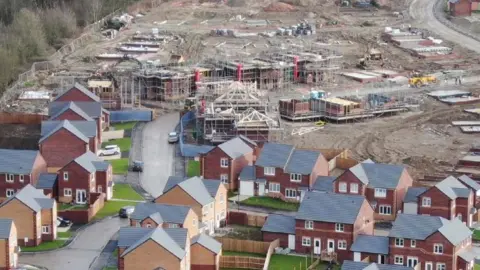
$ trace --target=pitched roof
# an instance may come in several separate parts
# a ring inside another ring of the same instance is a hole
[[[46,189],[53,188],[57,180],[57,176],[59,176],[55,173],[41,173],[39,176],[36,186],[37,189]]]
[[[475,192],[480,190],[480,184],[471,178],[466,175],[461,175],[463,176],[458,177],[458,180],[462,182],[465,185],[470,188],[474,190]]]
[[[254,181],[256,178],[255,166],[247,165],[249,166],[245,166],[241,171],[239,175],[239,181],[248,181],[246,180]]]
[[[168,192],[171,189],[176,186],[187,178],[183,177],[177,176],[169,176],[169,177],[164,187],[163,192],[164,193]]]
[[[205,185],[201,178],[197,176],[185,179],[182,177],[174,177],[170,176],[168,180],[163,192],[164,193],[168,192],[171,189],[176,186],[178,186],[181,188],[201,205],[205,205],[210,203],[214,201],[214,199]]]
[[[471,190],[461,182],[453,176],[450,176],[435,185],[436,189],[437,188],[443,193],[451,199],[455,199],[459,197],[462,198],[468,198],[470,194]]]
[[[38,212],[44,209],[52,209],[55,200],[50,198],[45,195],[42,190],[37,189],[28,183],[26,186],[19,191],[13,196],[3,202],[0,206],[1,207],[9,203],[11,200],[16,199],[20,201],[33,210],[33,211]]]
[[[185,250],[179,244],[182,238],[186,240],[187,230],[182,228],[167,229],[159,228],[148,228],[126,227],[122,227],[119,232],[118,246],[126,248],[124,252],[119,256],[123,257],[149,240],[152,240],[164,248],[178,258],[182,259],[186,254]],[[183,245],[185,246],[185,241]]]
[[[91,98],[94,102],[95,101],[99,102],[100,101],[100,97],[99,97],[87,89],[86,87],[79,83],[75,83],[74,86],[69,89],[56,97],[54,100],[54,101],[58,99],[66,94],[70,91],[74,89],[77,89],[87,96]]]
[[[213,238],[209,236],[202,233],[192,238],[191,246],[192,245],[198,243],[211,251],[216,254],[219,254],[222,248],[222,244],[217,241]]]
[[[134,211],[131,215],[131,219],[138,220],[143,220],[148,217],[151,217],[158,225],[164,222],[169,223],[183,224],[189,212],[190,208],[186,206],[174,205],[153,203],[149,202],[143,202],[137,204]]]
[[[84,135],[87,137],[93,137],[97,136],[97,127],[96,122],[92,120],[93,121],[70,121],[71,124],[76,128]],[[42,121],[41,126],[41,136],[43,136],[47,134],[61,123],[61,121]]]
[[[267,218],[265,223],[262,228],[261,231],[267,232],[280,233],[291,234],[295,234],[295,217],[291,216],[282,215],[276,214],[270,214]]]
[[[465,224],[462,223],[458,218],[451,221],[437,216],[416,215],[404,214],[398,214],[389,235],[390,237],[407,238],[407,239],[424,240],[435,232],[439,232],[449,241],[454,245],[456,245],[471,235],[472,233]]]
[[[12,226],[13,224],[13,220],[11,219],[6,219],[2,218],[1,220],[0,218],[0,239],[8,239],[10,235]]]
[[[75,162],[79,165],[86,170],[91,173],[98,171],[104,171],[108,170],[109,164],[108,162],[102,160],[96,156],[93,152],[89,151],[88,151],[74,160],[73,161]]]
[[[467,262],[470,262],[475,259],[476,255],[476,253],[472,248],[468,248],[458,253],[459,258],[460,257]]]
[[[81,132],[67,120],[63,120],[53,129],[51,131],[40,138],[39,143],[43,142],[45,140],[54,134],[58,131],[64,128],[65,129],[83,141],[87,143],[89,142],[89,139]]]
[[[221,149],[221,150],[231,158],[234,159],[245,155],[246,154],[251,153],[253,150],[247,143],[238,137],[236,137],[223,143],[217,146]]]
[[[239,135],[237,136],[245,142],[252,145],[253,146],[258,146],[258,144],[254,141],[243,135]]]
[[[209,193],[213,198],[217,196],[216,195],[221,184],[221,181],[219,180],[207,179],[203,179],[202,181]]]
[[[275,143],[265,143],[260,154],[260,155],[256,161],[257,166],[265,167],[269,167],[284,168],[289,158],[291,153],[294,148],[292,145],[281,144]]]
[[[32,172],[36,158],[39,152],[35,150],[26,150],[4,149],[0,149],[0,173],[25,174],[29,174]]]
[[[318,151],[314,150],[303,150],[295,149],[292,153],[290,157],[287,166],[286,164],[285,172],[290,173],[307,174],[311,174],[316,163],[318,159],[318,157],[322,154]]]
[[[354,252],[362,252],[378,254],[389,254],[389,238],[385,236],[362,235],[358,235],[358,236],[352,245],[350,250]]]
[[[333,192],[333,183],[336,178],[337,177],[329,176],[318,176],[312,188],[313,190],[318,191],[329,192]]]
[[[296,219],[320,221],[324,222],[353,224],[356,220],[362,205],[365,200],[364,196],[356,195],[350,195],[330,193],[308,192],[307,191],[297,213]]]
[[[415,268],[406,267],[408,266],[398,265],[382,264],[363,262],[346,261],[348,260],[344,261],[342,265],[341,270],[412,270]]]
[[[360,163],[349,169],[362,183],[367,185],[373,188],[380,188],[393,189],[397,187],[401,176],[404,170],[404,167],[400,165],[373,163],[370,159]]]
[[[49,114],[50,116],[55,115],[66,107],[71,103],[73,103],[79,108],[87,115],[91,118],[98,118],[102,116],[102,104],[99,102],[72,102],[68,101],[66,102],[58,101],[54,101],[56,102],[51,102],[49,105]]]
[[[62,107],[57,109],[53,111],[49,110],[49,113],[50,119],[54,120],[66,111],[71,110],[81,117],[86,121],[93,121],[93,119],[84,111],[73,102],[67,102],[69,103],[65,103]]]
[[[409,187],[406,194],[404,199],[404,203],[415,202],[417,202],[417,199],[419,195],[425,192],[425,191],[429,189],[425,187]]]

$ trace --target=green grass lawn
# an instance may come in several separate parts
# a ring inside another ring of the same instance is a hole
[[[306,264],[310,265],[312,261],[311,260],[310,258],[306,259],[306,257],[294,256],[285,255],[273,254],[270,260],[269,268],[267,269],[272,270],[277,270],[298,269],[306,269]]]
[[[143,200],[143,197],[136,192],[129,184],[120,184],[118,183],[114,185],[113,190],[113,198],[119,199],[134,200]]]
[[[57,210],[61,211],[62,210],[84,210],[89,208],[88,204],[84,204],[74,205],[63,203],[58,203],[57,206]]]
[[[122,152],[127,151],[129,151],[131,147],[131,138],[126,137],[128,138],[113,139],[102,143],[102,149],[103,149],[108,145],[115,145],[119,146],[119,147]]]
[[[472,229],[473,233],[472,237],[474,241],[475,240],[480,240],[480,230]],[[478,270],[480,270],[479,268]]]
[[[130,122],[116,123],[111,124],[111,128],[112,127],[116,130],[129,130],[133,129],[134,125],[138,122],[132,121],[134,122]]]
[[[200,162],[198,161],[193,160],[189,160],[187,164],[187,176],[190,177],[196,176],[200,176]]]
[[[241,204],[247,205],[250,206],[257,206],[274,209],[290,211],[297,211],[299,206],[299,203],[286,202],[276,198],[266,197],[251,197],[241,202]]]
[[[119,268],[115,267],[105,267],[101,270],[116,270]]]
[[[222,254],[222,256],[237,256],[254,257],[265,258],[266,256],[266,254],[255,253],[245,252],[226,251],[225,251],[223,251]]]
[[[480,270],[480,264],[475,264],[474,266],[474,270]]]
[[[108,216],[112,216],[118,214],[119,210],[124,206],[135,206],[136,204],[135,202],[115,201],[107,201],[102,209],[98,211],[94,218],[94,220],[100,219]]]
[[[64,240],[54,240],[56,241],[48,242],[43,242],[39,245],[35,247],[21,247],[21,251],[31,252],[38,251],[45,251],[50,250],[57,249],[61,247],[65,244],[66,241]]]
[[[128,172],[128,168],[129,162],[128,158],[120,158],[122,159],[108,160],[108,162],[110,162],[112,164],[113,174],[125,174]]]
[[[67,231],[65,232],[57,232],[57,237],[60,238],[71,238],[73,234],[71,231]]]

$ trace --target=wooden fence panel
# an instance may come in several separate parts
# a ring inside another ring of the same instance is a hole
[[[336,167],[340,169],[346,170],[358,164],[358,161],[355,160],[350,158],[343,158],[337,157],[336,160]]]
[[[0,114],[0,124],[24,124],[28,125],[41,124],[42,121],[47,119],[49,117],[45,115],[35,114],[11,113],[3,112],[1,113]]]
[[[246,225],[248,226],[261,227],[265,224],[267,215],[257,215],[238,211],[234,211],[230,210],[229,212],[228,210],[228,219],[227,219],[229,224]]]
[[[242,256],[221,256],[220,261],[220,268],[232,268],[253,269],[258,269],[259,270],[263,269],[265,262],[265,258],[252,257]]]
[[[266,254],[268,251],[270,244],[270,242],[266,242],[249,240],[242,240],[238,239],[226,238],[225,238],[220,237],[215,239],[221,243],[222,243],[222,249],[227,251],[244,252],[255,253]]]

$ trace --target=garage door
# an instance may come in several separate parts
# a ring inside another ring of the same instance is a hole
[[[404,213],[407,214],[417,214],[417,203],[404,203]]]
[[[240,181],[240,195],[249,196],[253,196],[254,194],[254,182],[252,181]]]

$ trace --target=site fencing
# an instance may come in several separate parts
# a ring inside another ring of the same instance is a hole
[[[122,111],[110,111],[110,122],[112,123],[127,122],[134,121],[149,122],[153,120],[154,116],[154,111],[152,110],[124,110]]]
[[[437,0],[434,5],[433,8],[433,13],[436,19],[446,26],[452,29],[453,30],[463,34],[475,40],[480,41],[480,35],[472,32],[453,23],[445,17],[445,4],[446,2],[442,0]]]
[[[180,117],[180,126],[179,141],[180,149],[182,156],[191,156],[188,150],[189,150],[189,145],[185,143],[185,128],[188,124],[196,119],[196,116],[194,111],[189,111]]]

